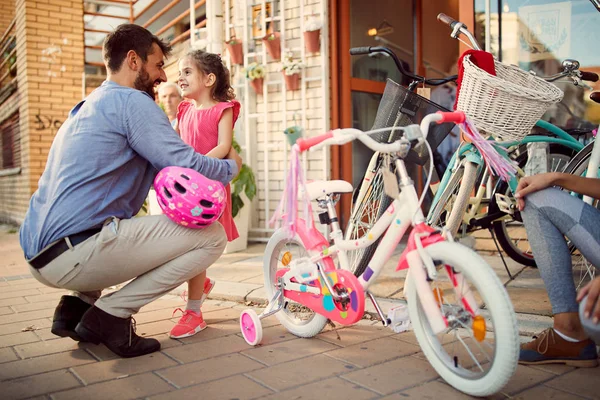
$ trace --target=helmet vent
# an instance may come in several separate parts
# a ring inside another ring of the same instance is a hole
[[[172,199],[173,196],[172,195],[166,187],[164,188],[163,189],[164,193],[167,198]]]
[[[184,174],[180,174],[181,177],[189,181],[190,180],[190,176],[189,178],[188,176]]]
[[[214,203],[204,199],[200,200],[200,205],[206,208],[212,208],[214,205]]]
[[[180,184],[177,182],[175,182],[174,185],[175,190],[181,194],[185,194],[186,193],[186,189]]]

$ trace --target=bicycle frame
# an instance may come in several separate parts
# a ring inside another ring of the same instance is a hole
[[[509,160],[508,152],[512,147],[530,143],[539,142],[562,145],[578,152],[585,147],[566,132],[553,124],[540,120],[535,125],[559,137],[557,138],[538,135],[528,135],[520,141],[495,142],[507,151],[498,151],[502,156]],[[483,158],[476,148],[470,143],[466,143],[461,145],[458,151],[453,155],[436,191],[430,210],[433,210],[440,198],[458,164],[459,160],[465,159],[480,166],[484,164]],[[470,221],[477,213],[487,189],[488,183],[489,172],[486,171],[475,196],[469,199],[469,204],[475,206],[464,216],[463,220]],[[508,182],[511,191],[515,192],[518,182],[518,177],[524,176],[523,170],[517,168],[517,175]],[[433,216],[429,213],[428,220]]]

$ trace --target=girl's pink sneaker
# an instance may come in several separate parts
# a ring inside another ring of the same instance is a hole
[[[169,336],[175,339],[183,338],[192,336],[206,328],[207,326],[206,322],[203,319],[202,313],[196,313],[190,310],[184,310],[177,308],[174,313],[180,310],[183,314],[179,321],[172,329]]]

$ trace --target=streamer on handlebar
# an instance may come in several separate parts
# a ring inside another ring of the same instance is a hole
[[[277,220],[283,220],[283,228],[287,230],[288,238],[293,238],[297,231],[298,201],[302,202],[304,219],[308,225],[309,230],[314,229],[314,221],[311,203],[306,186],[306,179],[303,168],[298,144],[295,144],[292,148],[289,168],[284,193],[273,216],[269,222],[273,226]],[[298,197],[298,188],[302,187],[302,198]]]
[[[463,123],[459,124],[465,136],[469,138],[474,146],[476,147],[484,159],[486,165],[490,168],[493,175],[497,175],[503,180],[507,181],[514,176],[517,170],[515,161],[509,160],[501,156],[498,152],[499,146],[492,141],[486,140],[478,131],[474,124],[471,121],[467,120]]]

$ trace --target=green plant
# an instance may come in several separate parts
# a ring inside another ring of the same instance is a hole
[[[255,197],[257,188],[255,176],[251,168],[246,164],[242,164],[239,174],[231,181],[232,190],[231,192],[232,212],[232,216],[236,218],[241,208],[245,205],[240,195],[243,191],[249,200],[251,200]],[[241,147],[233,137],[232,147],[239,153],[241,153]]]

